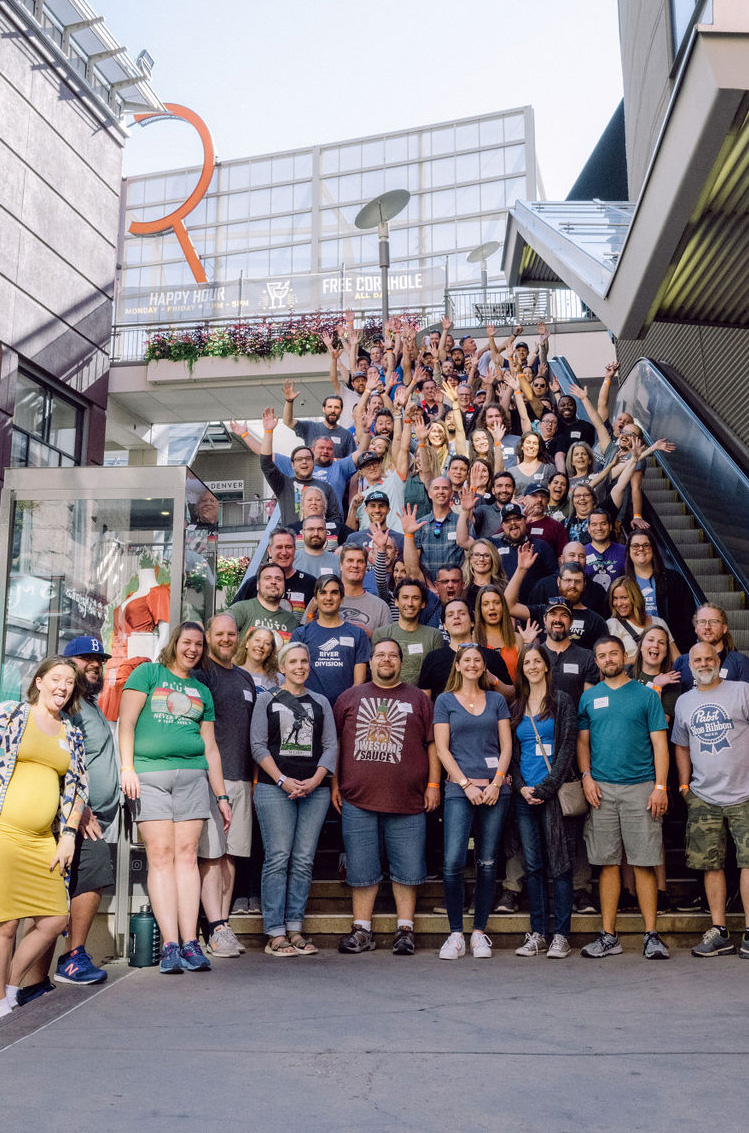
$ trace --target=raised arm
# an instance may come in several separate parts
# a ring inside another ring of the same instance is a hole
[[[475,492],[466,484],[460,491],[460,513],[458,517],[456,532],[456,540],[459,546],[468,551],[475,541],[471,536],[469,524],[473,513],[476,499]]]
[[[604,422],[609,419],[609,405],[610,389],[611,383],[619,368],[619,362],[615,361],[606,365],[603,381],[599,392],[597,413]]]
[[[259,455],[261,450],[261,445],[249,431],[247,421],[243,421],[231,420],[230,427],[231,432],[247,445],[254,454]]]
[[[283,423],[293,431],[297,423],[294,417],[294,402],[301,391],[296,391],[293,381],[284,381],[282,388],[285,400],[283,415]]]
[[[511,616],[526,621],[530,618],[530,611],[527,606],[519,602],[519,595],[522,584],[528,571],[533,565],[538,557],[531,543],[526,543],[518,548],[517,565],[516,569],[508,582],[505,592],[505,600],[509,608]]]
[[[611,438],[601,416],[593,406],[588,396],[588,388],[573,384],[569,388],[569,393],[580,401],[586,411],[591,422],[595,428],[601,453],[604,453],[610,442]]]

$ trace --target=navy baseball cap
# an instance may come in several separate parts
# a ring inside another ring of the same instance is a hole
[[[365,505],[371,502],[380,502],[390,505],[390,501],[387,493],[380,489],[376,489],[370,492],[365,496],[364,503]]]
[[[509,503],[502,508],[501,515],[501,521],[503,522],[513,517],[524,518],[524,512],[518,503]]]
[[[103,660],[108,660],[112,654],[105,652],[103,644],[100,638],[89,636],[78,636],[67,644],[64,650],[63,655],[67,657],[72,657],[88,655],[96,655],[101,656]]]

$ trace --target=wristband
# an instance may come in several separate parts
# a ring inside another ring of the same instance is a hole
[[[264,429],[264,433],[267,434],[272,434],[274,430],[270,429]]]
[[[661,791],[666,792],[667,790],[666,786],[661,784],[656,783],[654,789],[657,790]]]
[[[440,785],[439,783],[428,782],[427,784],[427,788],[430,788],[439,789]]]
[[[230,802],[229,796],[225,794],[223,794],[215,796],[216,800],[216,802],[225,801]]]
[[[240,434],[241,439],[242,439],[246,438],[249,434],[249,430],[244,432]]]
[[[633,513],[633,519],[642,519],[642,517],[641,513]]]
[[[682,792],[689,790],[689,784],[680,784],[679,787],[679,791]]]
[[[120,774],[121,774],[127,771],[134,771],[134,766],[125,766],[120,768]]]
[[[293,400],[295,399],[290,399],[286,398],[285,400],[287,404],[293,404]]]
[[[582,779],[586,776],[591,776],[591,772],[589,771],[582,771],[581,774],[581,779]]]
[[[499,778],[503,780],[505,779],[505,773],[500,772],[496,772],[494,779]]]
[[[75,838],[77,835],[77,829],[67,826],[65,826],[60,834],[66,834],[71,835]]]
[[[418,448],[425,448],[426,446],[426,444],[421,442],[418,443]]]
[[[283,774],[277,779],[276,784],[278,787],[283,788],[283,784],[285,783],[287,777]]]
[[[404,538],[409,538],[414,539],[414,534],[412,533],[404,533]]]

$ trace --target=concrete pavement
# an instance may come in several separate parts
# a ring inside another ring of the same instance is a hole
[[[441,962],[433,952],[397,959],[384,949],[357,957],[325,951],[315,957],[278,960],[252,950],[241,958],[214,962],[214,972],[168,977],[114,963],[108,984],[88,990],[63,986],[0,1023],[0,1083],[4,1128],[58,1133],[61,1126],[92,1133],[201,1132],[229,1124],[254,1131],[288,1126],[312,1133],[450,1130],[473,1131],[671,1130],[738,1129],[746,1126],[749,963],[734,956],[699,962],[680,949],[669,962],[647,962],[633,950],[602,961],[521,959],[504,949],[488,961]]]

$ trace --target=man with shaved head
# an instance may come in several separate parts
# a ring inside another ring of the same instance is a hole
[[[714,644],[701,640],[689,651],[689,666],[695,686],[677,700],[672,731],[681,792],[687,807],[687,838],[686,859],[688,867],[704,871],[704,884],[712,921],[701,942],[692,949],[692,956],[704,958],[733,954],[736,950],[726,928],[726,882],[724,869],[728,829],[735,845],[746,928],[738,950],[741,957],[749,959],[749,683],[721,678],[721,658]]]

